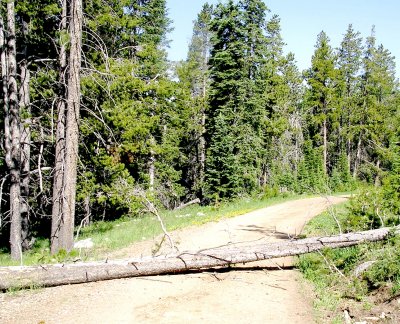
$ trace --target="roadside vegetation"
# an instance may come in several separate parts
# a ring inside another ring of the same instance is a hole
[[[301,256],[298,260],[298,266],[305,278],[311,282],[315,288],[316,297],[314,303],[315,309],[320,322],[327,323],[350,323],[349,321],[358,321],[369,320],[394,323],[399,321],[400,307],[398,301],[400,294],[400,237],[394,235],[387,240],[382,242],[362,244],[354,247],[335,249],[326,249],[319,253],[314,253]],[[359,194],[347,202],[333,207],[309,222],[306,227],[303,234],[307,236],[328,235],[338,234],[344,232],[365,230],[399,224],[399,217],[396,211],[397,202],[387,203],[392,200],[393,192],[388,196],[391,187],[396,186],[395,182],[386,183],[382,188],[365,188],[360,190]]]
[[[89,252],[80,253],[79,249],[73,249],[69,254],[62,250],[56,255],[50,255],[49,239],[44,238],[39,238],[32,249],[24,253],[22,258],[22,265],[28,265],[61,262],[71,262],[75,260],[92,260],[105,258],[106,254],[128,246],[133,243],[157,237],[163,233],[158,219],[152,214],[145,210],[140,216],[132,217],[127,216],[114,221],[98,221],[89,226],[81,228],[75,227],[75,236],[76,240],[92,239],[94,246]],[[159,213],[168,231],[176,230],[190,226],[198,226],[210,222],[215,222],[225,218],[235,217],[255,210],[290,200],[308,197],[286,193],[277,195],[277,193],[267,192],[262,196],[243,198],[228,202],[221,202],[206,206],[194,205],[172,211],[168,210],[161,210]],[[12,261],[8,252],[4,250],[0,252],[0,266],[21,265],[21,260]]]

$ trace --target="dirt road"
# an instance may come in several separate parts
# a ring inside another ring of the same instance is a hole
[[[310,295],[299,282],[298,271],[290,269],[291,258],[252,264],[262,267],[258,270],[248,269],[248,265],[236,271],[125,279],[43,289],[0,295],[0,323],[176,323],[313,323],[313,318]],[[193,250],[232,243],[254,241],[263,242],[280,240],[299,233],[307,221],[327,208],[328,204],[343,202],[345,198],[329,197],[329,201],[324,198],[314,198],[292,201],[259,210],[234,218],[174,232],[173,237],[178,244],[180,251]],[[150,254],[155,242],[146,241],[114,253],[113,257],[131,257]],[[276,269],[284,266],[284,270]]]

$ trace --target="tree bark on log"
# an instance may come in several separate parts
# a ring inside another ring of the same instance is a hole
[[[232,245],[192,252],[183,252],[177,255],[109,261],[111,260],[82,263],[45,265],[33,266],[22,266],[0,267],[0,291],[15,287],[21,288],[38,287],[46,287],[132,277],[182,273],[194,270],[208,269],[216,267],[228,267],[234,265],[288,256],[304,254],[327,248],[336,248],[352,246],[366,242],[374,242],[386,239],[393,229],[397,235],[400,231],[400,227],[396,228],[384,228],[362,232],[350,233],[327,237],[315,237],[298,240],[293,240],[241,246]]]

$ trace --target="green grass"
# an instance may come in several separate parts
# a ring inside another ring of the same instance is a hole
[[[146,214],[139,217],[132,218],[126,217],[113,222],[97,222],[90,226],[82,229],[78,239],[92,238],[95,248],[85,255],[85,259],[101,259],[109,252],[117,250],[126,247],[135,242],[154,238],[163,233],[159,222],[154,215]],[[291,200],[308,197],[309,196],[289,195],[270,198],[258,199],[254,198],[240,199],[229,202],[223,202],[215,206],[203,206],[195,205],[189,206],[183,209],[172,211],[160,211],[160,215],[169,232],[190,226],[198,226],[210,222],[216,222],[224,218],[228,218],[238,216],[265,207]],[[62,251],[57,255],[51,256],[49,252],[49,241],[44,239],[39,239],[32,250],[23,254],[22,265],[28,265],[61,262],[69,262],[79,257],[79,251],[74,250],[69,253]],[[0,266],[21,265],[21,261],[12,261],[8,253],[4,251],[0,251]]]
[[[297,264],[305,279],[313,284],[317,297],[314,302],[314,307],[320,322],[327,323],[343,323],[343,309],[349,308],[362,314],[364,308],[367,312],[373,303],[373,298],[378,288],[388,291],[395,295],[400,289],[400,258],[399,254],[400,244],[400,237],[396,236],[381,242],[361,244],[353,247],[334,249],[325,249],[320,252],[303,255],[298,258]],[[307,236],[321,236],[339,234],[339,221],[340,227],[349,230],[352,214],[349,209],[351,202],[346,202],[335,206],[331,211],[325,212],[311,220],[305,227],[303,234]],[[378,261],[359,277],[354,277],[354,269],[359,265],[368,261]],[[328,313],[331,320],[327,320]]]
[[[337,221],[342,224],[346,217],[347,213],[347,209],[349,205],[349,201],[333,206],[326,211],[315,217],[308,222],[303,231],[303,234],[307,236],[312,236],[333,235],[339,233],[339,227]]]
[[[331,287],[337,282],[343,279],[339,273],[336,273],[331,270],[322,256],[318,253],[312,253],[298,257],[297,265],[306,280],[312,283],[317,297],[314,301],[314,308],[318,318],[322,323],[325,315],[326,311],[334,313],[339,309],[341,294]],[[302,234],[307,237],[316,236],[327,236],[339,233],[338,221],[340,225],[346,217],[348,201],[334,206],[314,218],[307,223]],[[340,318],[332,317],[330,323],[341,323]]]

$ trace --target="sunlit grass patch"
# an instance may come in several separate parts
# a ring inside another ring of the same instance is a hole
[[[23,254],[22,260],[12,261],[7,251],[0,251],[0,266],[19,265],[28,265],[61,262],[70,262],[78,260],[88,260],[104,258],[109,252],[118,250],[136,242],[155,238],[163,233],[158,219],[153,215],[149,213],[145,213],[138,217],[129,217],[127,216],[112,222],[105,222],[103,221],[95,222],[91,225],[80,229],[78,240],[91,238],[94,244],[93,248],[87,251],[83,250],[74,250],[68,253],[62,251],[56,255],[50,255],[49,240],[43,239],[37,240],[33,249]],[[216,222],[224,218],[228,218],[238,216],[255,210],[298,198],[305,198],[305,196],[286,195],[277,197],[260,199],[256,198],[244,198],[228,202],[221,202],[215,205],[204,206],[196,205],[192,205],[185,208],[172,211],[164,210],[160,210],[159,213],[168,231],[172,231],[184,228],[190,226],[199,226],[211,222]]]

